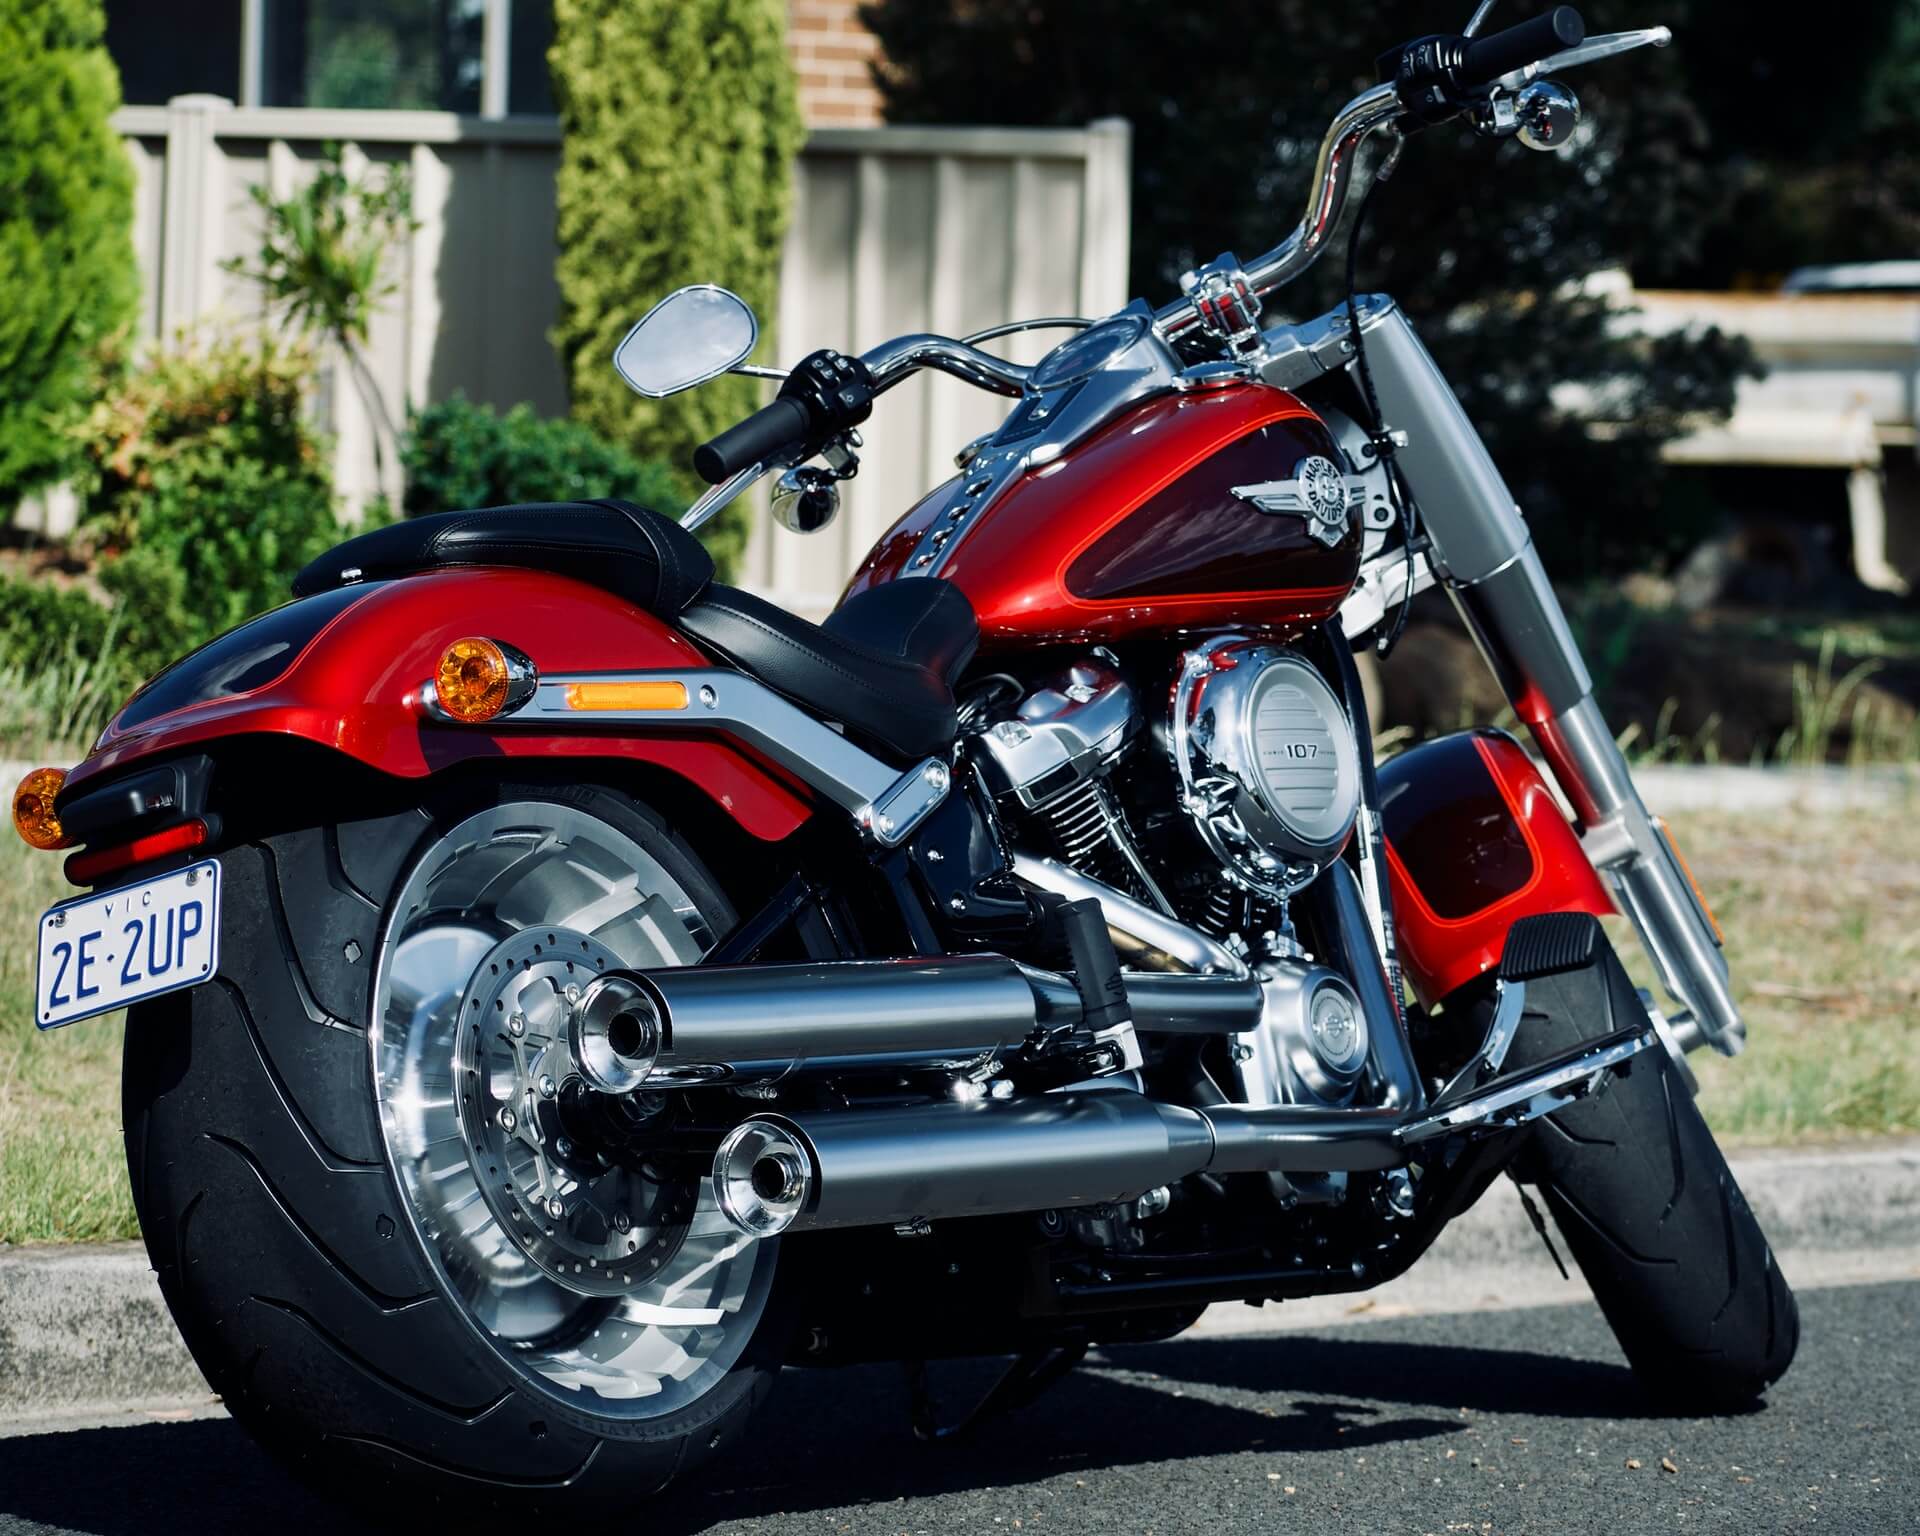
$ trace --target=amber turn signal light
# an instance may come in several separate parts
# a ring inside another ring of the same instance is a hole
[[[67,836],[54,809],[54,801],[66,781],[66,771],[44,766],[29,772],[16,789],[13,804],[14,825],[21,838],[35,849],[52,850],[69,846],[72,840]]]
[[[1716,941],[1722,948],[1725,944],[1725,936],[1716,916],[1706,899],[1692,870],[1664,818],[1655,817],[1655,822],[1688,883],[1697,902],[1713,931]]]
[[[490,721],[530,697],[537,679],[530,659],[509,647],[487,638],[469,637],[452,642],[441,655],[434,677],[434,699],[442,713],[462,723],[477,724]]]
[[[577,711],[638,711],[683,710],[688,707],[688,690],[681,681],[639,680],[635,681],[571,684],[566,689],[567,708]]]

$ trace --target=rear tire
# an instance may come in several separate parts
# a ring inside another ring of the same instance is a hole
[[[1749,1207],[1685,1084],[1664,1051],[1655,1048],[1634,1058],[1605,1092],[1541,1120],[1515,1169],[1522,1179],[1536,1183],[1635,1373],[1663,1408],[1728,1412],[1748,1406],[1788,1369],[1798,1342],[1797,1304]],[[1610,946],[1602,944],[1594,961],[1582,969],[1528,981],[1523,1021],[1508,1059],[1509,1068],[1531,1063],[1644,1018],[1644,1006]]]
[[[471,1260],[467,1273],[506,1273],[512,1287],[488,1314],[511,1339],[516,1320],[561,1320],[510,1348],[447,1276],[446,1231],[487,1215],[479,1195],[422,1214],[391,1143],[399,1105],[377,1059],[376,978],[386,936],[402,932],[394,906],[451,835],[507,801],[604,829],[592,858],[605,867],[609,848],[641,849],[675,892],[600,931],[617,964],[667,963],[632,936],[681,917],[708,942],[733,919],[724,897],[689,849],[654,813],[610,789],[478,786],[423,810],[270,837],[223,853],[221,968],[212,983],[137,1006],[128,1020],[123,1087],[126,1139],[135,1204],[160,1287],[195,1360],[242,1426],[328,1492],[381,1502],[396,1488],[472,1503],[538,1503],[577,1513],[612,1506],[625,1510],[736,1437],[783,1361],[787,1340],[771,1245],[749,1245],[743,1273],[715,1335],[739,1327],[697,1370],[673,1352],[697,1359],[707,1330],[626,1320],[625,1302],[569,1294],[502,1245]],[[632,1401],[577,1385],[540,1362],[574,1360],[589,1383],[600,1360],[632,1358],[627,1331],[650,1335]],[[445,1134],[413,1163],[440,1177],[462,1142]],[[675,1194],[644,1214],[661,1231],[696,1197]],[[561,887],[563,876],[528,875],[526,890]],[[696,1236],[676,1239],[690,1266],[702,1260]],[[496,905],[486,917],[502,933],[520,926]],[[599,901],[582,931],[600,923],[610,903]],[[545,1313],[516,1298],[545,1299]]]

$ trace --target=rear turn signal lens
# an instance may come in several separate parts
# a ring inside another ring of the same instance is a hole
[[[24,777],[16,790],[13,803],[13,817],[16,830],[25,842],[36,849],[51,850],[69,846],[72,840],[67,836],[54,809],[54,800],[64,785],[67,776],[64,770],[46,767],[33,770]]]
[[[630,681],[626,682],[584,683],[569,685],[565,693],[568,709],[582,711],[632,710],[637,711],[682,710],[688,708],[688,692],[685,684],[675,681]]]
[[[1714,934],[1717,943],[1724,948],[1724,933],[1711,907],[1707,901],[1665,818],[1655,818],[1656,824],[1688,883],[1701,910],[1705,915]]]
[[[435,699],[443,713],[463,723],[477,724],[492,721],[510,706],[523,702],[532,692],[534,675],[531,663],[523,656],[490,639],[471,637],[454,641],[441,655],[434,678]]]

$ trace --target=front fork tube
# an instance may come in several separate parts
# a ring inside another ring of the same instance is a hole
[[[1486,661],[1521,720],[1527,724],[1578,819],[1582,846],[1635,926],[1668,991],[1688,1013],[1671,1022],[1682,1042],[1693,1032],[1729,1056],[1741,1050],[1746,1035],[1717,937],[1664,832],[1642,803],[1627,764],[1592,695],[1592,681],[1513,497],[1443,375],[1397,306],[1375,297],[1365,326],[1366,348],[1382,413],[1389,426],[1409,436],[1397,458],[1414,491],[1437,572]]]

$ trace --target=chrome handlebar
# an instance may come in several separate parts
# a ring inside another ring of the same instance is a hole
[[[1345,209],[1359,150],[1369,135],[1406,115],[1394,85],[1383,82],[1354,97],[1335,116],[1321,141],[1305,216],[1284,241],[1245,267],[1246,281],[1257,296],[1269,294],[1302,275],[1324,251]],[[1023,392],[1032,370],[945,336],[922,334],[892,339],[862,355],[881,392],[923,367],[938,369],[991,392],[1017,396]],[[1574,68],[1645,46],[1667,46],[1673,34],[1665,26],[1598,36],[1502,77],[1492,84],[1495,91],[1514,91],[1539,76]],[[1158,309],[1154,318],[1160,333],[1170,341],[1201,325],[1201,315],[1191,299],[1183,296]],[[1490,6],[1483,4],[1476,12],[1467,36],[1477,30]]]
[[[1372,132],[1396,120],[1403,112],[1395,87],[1390,83],[1375,86],[1353,99],[1337,114],[1322,141],[1317,159],[1314,182],[1305,216],[1287,239],[1244,269],[1249,284],[1256,295],[1264,296],[1298,277],[1319,257],[1343,212],[1359,147]],[[1159,309],[1154,317],[1157,327],[1170,340],[1198,326],[1202,319],[1191,300],[1183,297]]]

